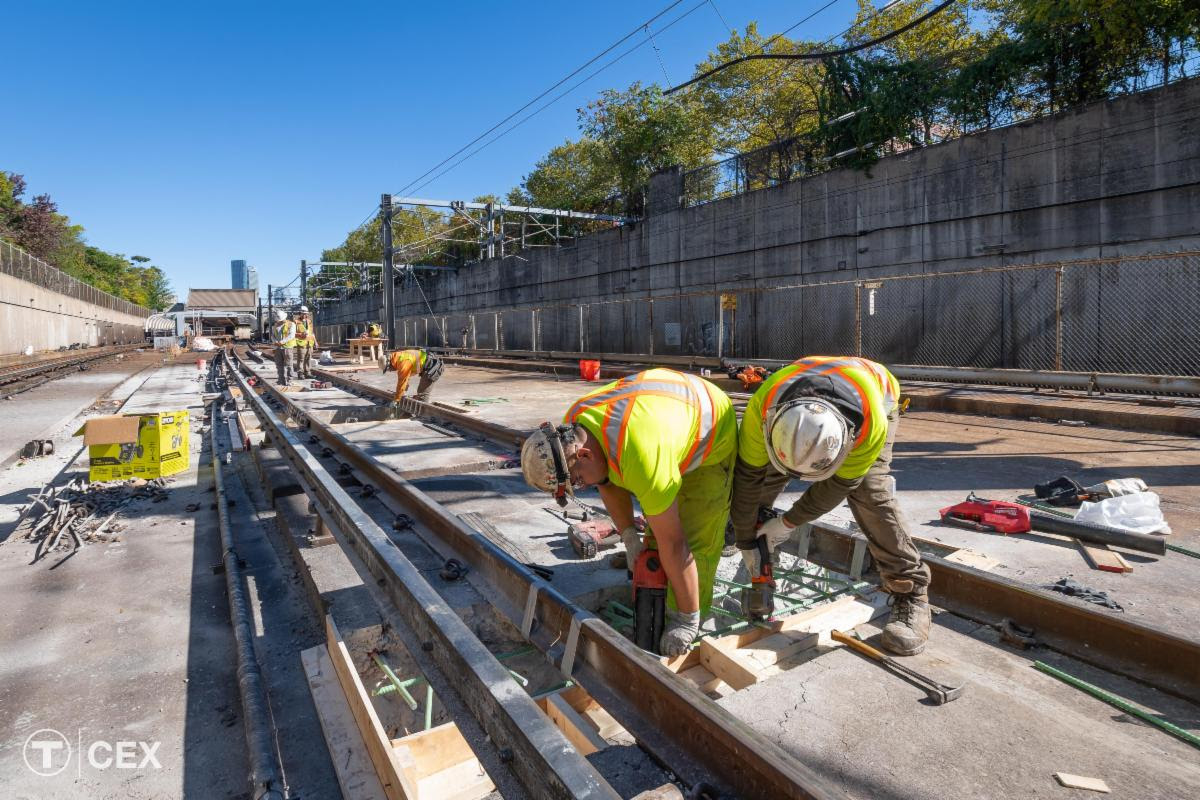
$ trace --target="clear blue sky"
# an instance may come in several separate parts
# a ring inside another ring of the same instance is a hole
[[[0,128],[0,169],[25,174],[31,195],[47,191],[96,246],[128,255],[145,254],[164,267],[181,298],[189,287],[229,286],[229,259],[244,258],[259,269],[261,287],[290,282],[302,258],[315,259],[367,216],[383,191],[395,191],[669,4],[669,0],[578,2],[211,2],[195,3],[66,1],[7,3],[3,23],[12,63],[3,92],[6,120]],[[666,83],[655,50],[648,43],[497,143],[420,192],[421,196],[455,199],[508,191],[549,148],[577,134],[575,111],[605,87],[624,87],[633,81]],[[654,39],[670,80],[679,82],[727,32],[711,3],[707,3]],[[827,1],[713,0],[727,24],[739,29],[754,19],[767,34],[786,29]],[[855,0],[840,0],[790,35],[822,40],[843,31],[855,14]],[[698,0],[686,0],[652,26],[653,30],[697,5]],[[615,52],[646,39],[644,32]]]

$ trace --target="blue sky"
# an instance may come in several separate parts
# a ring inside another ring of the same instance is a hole
[[[261,287],[293,280],[301,258],[315,259],[369,213],[383,191],[394,192],[656,13],[670,0],[646,2],[329,2],[117,2],[7,3],[4,26],[12,61],[3,92],[7,120],[0,128],[0,169],[25,174],[31,195],[47,191],[96,246],[129,255],[145,254],[164,267],[181,297],[189,287],[229,286],[229,259],[244,258],[259,269]],[[511,189],[547,149],[576,134],[576,110],[604,88],[665,80],[655,50],[648,43],[492,146],[418,193],[426,197],[461,199]],[[790,27],[828,1],[712,0],[654,39],[667,74],[676,83],[728,32],[712,5],[736,29],[755,19],[766,34]],[[791,35],[823,40],[844,30],[854,16],[855,0],[838,0]],[[652,26],[653,30],[696,6],[699,0],[685,0]]]

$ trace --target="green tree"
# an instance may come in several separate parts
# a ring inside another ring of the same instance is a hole
[[[608,151],[596,140],[585,136],[578,140],[568,140],[553,149],[535,164],[534,168],[523,180],[521,190],[509,195],[509,202],[542,207],[582,210],[600,210],[606,201],[618,192],[617,178],[613,163],[608,157]]]

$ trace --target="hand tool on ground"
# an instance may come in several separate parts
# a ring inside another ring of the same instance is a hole
[[[741,599],[742,609],[752,621],[764,621],[769,619],[774,611],[774,593],[776,585],[774,579],[768,544],[765,536],[759,536],[756,541],[760,559],[760,575],[751,576],[751,586],[741,590]]]
[[[635,644],[642,649],[657,654],[665,623],[666,600],[668,581],[657,550],[645,548],[633,566],[633,589]]]
[[[588,559],[595,557],[600,546],[614,545],[620,538],[620,532],[609,518],[602,518],[570,523],[567,530],[568,538],[577,555],[581,558]]]
[[[941,509],[939,513],[943,522],[982,531],[990,531],[1006,534],[1024,533],[1031,530],[1030,512],[1028,508],[1019,504],[1000,501],[986,501],[975,498],[973,493],[966,501]]]
[[[1089,542],[1111,545],[1158,555],[1164,555],[1167,549],[1165,539],[1160,535],[1138,533],[1113,527],[1081,522],[1053,513],[1030,507],[1029,513],[1032,530],[1057,534]],[[987,503],[991,502],[972,493],[967,497],[967,502]]]
[[[886,668],[924,690],[931,701],[936,705],[942,705],[960,697],[964,687],[951,687],[938,683],[908,667],[901,664],[894,659],[854,636],[845,633],[839,630],[832,630],[830,634],[831,638],[848,646],[860,653],[880,663]]]

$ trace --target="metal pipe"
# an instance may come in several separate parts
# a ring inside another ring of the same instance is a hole
[[[1166,555],[1166,540],[1161,536],[1134,532],[1112,527],[1081,522],[1030,508],[1031,523],[1033,530],[1057,534],[1092,543],[1111,545],[1158,555]]]
[[[255,652],[252,617],[235,546],[218,451],[217,431],[221,428],[222,412],[214,400],[210,430],[211,459],[213,466],[224,571],[230,615],[236,643],[238,687],[248,752],[247,757],[250,768],[251,797],[255,800],[284,800],[286,790],[275,756],[266,689]]]

